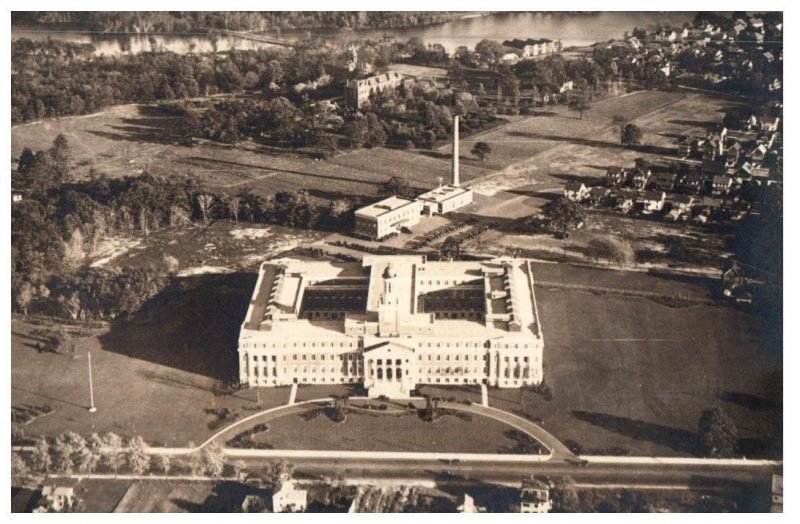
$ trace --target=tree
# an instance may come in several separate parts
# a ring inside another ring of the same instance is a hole
[[[482,161],[492,152],[491,146],[485,142],[476,142],[471,151],[472,154],[477,157]]]
[[[460,244],[453,236],[448,236],[443,242],[440,251],[440,258],[443,260],[452,261],[458,259],[460,255]]]
[[[27,464],[20,454],[16,451],[12,450],[11,463],[11,470],[12,486],[17,486],[22,485],[24,479],[29,473],[29,469]]]
[[[612,124],[619,127],[620,134],[622,134],[623,129],[628,120],[625,116],[618,114],[617,114],[612,117]]]
[[[86,442],[81,435],[71,431],[67,431],[57,438],[55,444],[55,452],[56,456],[55,461],[57,469],[68,474],[72,473],[77,457],[82,455],[86,446]]]
[[[369,138],[369,128],[366,119],[357,117],[355,119],[348,121],[345,125],[343,130],[350,148],[353,149],[362,148]]]
[[[51,462],[52,464],[50,453],[50,446],[45,437],[39,437],[36,441],[32,455],[34,469],[42,473],[46,474],[50,472]]]
[[[211,208],[214,201],[213,195],[202,193],[197,195],[197,202],[200,209],[203,220],[206,224],[208,222],[209,212]]]
[[[483,39],[476,44],[475,48],[475,52],[482,61],[493,63],[499,60],[505,53],[505,52],[501,44],[496,41],[487,39]]]
[[[97,433],[92,433],[87,440],[84,454],[82,456],[79,462],[79,467],[90,474],[94,472],[102,456],[104,443],[102,437]]]
[[[557,479],[553,488],[553,494],[558,511],[563,512],[576,512],[580,511],[579,499],[574,479],[568,476]]]
[[[245,474],[247,467],[246,463],[242,459],[236,460],[233,464],[234,475],[238,478]]]
[[[397,176],[393,176],[385,182],[381,183],[378,189],[378,195],[382,198],[386,198],[394,195],[406,198],[415,198],[415,192],[409,182],[405,178]]]
[[[187,460],[187,464],[191,472],[193,478],[200,474],[204,472],[204,466],[200,454],[196,453],[191,453]]]
[[[703,451],[706,455],[714,457],[728,457],[732,455],[736,447],[738,432],[737,426],[728,413],[721,408],[718,407],[713,409],[704,411],[699,421],[698,426],[700,442]]]
[[[170,471],[171,466],[171,462],[169,454],[161,454],[156,456],[156,461],[158,469],[164,472],[165,476],[168,476]]]
[[[618,263],[621,269],[622,264],[633,258],[633,251],[629,244],[617,238],[608,236],[610,237],[593,239],[589,242],[587,254],[596,261],[599,259],[606,259],[609,263],[614,262]]]
[[[105,456],[105,460],[108,466],[113,468],[115,476],[116,477],[118,469],[121,450],[123,442],[121,437],[114,433],[110,432],[104,435],[103,440],[106,454]]]
[[[132,472],[138,476],[140,476],[149,469],[150,460],[146,450],[146,445],[142,437],[137,436],[130,439],[126,455],[126,460]]]
[[[15,304],[22,312],[25,317],[28,313],[28,307],[35,297],[35,288],[29,281],[22,281],[14,290],[14,296]]]
[[[206,473],[213,477],[220,477],[224,470],[225,464],[223,451],[221,445],[217,443],[211,443],[203,448],[202,453],[202,461],[203,467]]]
[[[564,197],[561,197],[546,204],[542,207],[542,214],[551,227],[557,231],[558,235],[562,238],[566,238],[569,230],[576,228],[585,221],[585,211],[579,204]]]
[[[636,145],[640,144],[643,136],[642,129],[635,125],[636,124],[629,123],[622,128],[621,135],[621,141],[622,145]]]
[[[583,112],[588,111],[591,107],[589,99],[585,92],[581,91],[574,94],[571,99],[568,106],[569,110],[575,111],[579,113],[579,119],[582,119]]]

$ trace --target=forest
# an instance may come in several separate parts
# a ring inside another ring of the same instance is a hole
[[[456,18],[459,14],[439,11],[268,11],[264,12],[206,11],[175,12],[71,11],[45,12],[28,11],[12,13],[12,25],[43,26],[53,25],[66,26],[76,30],[108,32],[164,33],[169,32],[208,32],[216,30],[253,31],[269,31],[323,29],[395,28],[442,23]]]
[[[216,219],[269,223],[301,228],[344,229],[351,227],[356,200],[339,199],[323,204],[312,203],[305,192],[283,192],[264,198],[244,189],[234,194],[215,193],[198,185],[191,178],[174,176],[159,178],[146,174],[115,179],[93,172],[89,179],[77,181],[71,178],[69,143],[60,135],[49,150],[33,152],[27,148],[21,155],[17,172],[11,177],[14,187],[25,193],[25,198],[12,206],[11,221],[12,299],[17,310],[26,313],[30,310],[68,318],[110,318],[133,313],[166,284],[171,270],[169,261],[158,267],[122,271],[102,268],[85,268],[85,259],[100,242],[115,235],[147,235],[156,230],[179,227],[194,221],[206,223]]]

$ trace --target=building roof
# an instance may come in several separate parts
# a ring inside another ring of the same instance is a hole
[[[376,218],[384,214],[408,205],[414,204],[415,200],[408,199],[398,196],[392,196],[390,197],[365,207],[358,209],[355,213],[356,215],[361,216]]]
[[[661,201],[665,199],[665,193],[660,191],[645,191],[642,195],[643,200],[650,201]]]
[[[609,166],[607,170],[607,175],[614,175],[623,173],[626,170],[622,167],[616,166]]]
[[[565,184],[565,191],[579,191],[586,188],[585,184],[577,182],[569,182]]]
[[[450,262],[426,261],[424,257],[415,255],[393,256],[366,255],[362,262],[310,261],[279,259],[263,263],[249,309],[242,327],[240,341],[249,337],[276,336],[284,340],[301,337],[305,339],[343,339],[351,337],[348,327],[374,325],[386,305],[382,301],[384,290],[384,276],[388,268],[394,282],[390,305],[396,311],[401,336],[470,337],[498,337],[515,334],[539,337],[538,319],[534,305],[531,270],[525,259],[500,259],[476,262]],[[422,296],[431,290],[443,288],[480,289],[483,300],[474,304],[477,320],[433,318],[433,314],[424,312]],[[348,311],[346,318],[335,320],[311,320],[303,315],[309,290],[323,294],[330,293],[333,301],[344,290],[365,296],[366,300],[354,310]]]
[[[450,199],[464,194],[471,191],[471,189],[450,185],[444,185],[417,196],[417,200],[421,200],[426,201],[440,203]]]

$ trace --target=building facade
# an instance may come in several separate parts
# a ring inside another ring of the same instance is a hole
[[[419,223],[423,206],[420,201],[407,199],[397,196],[393,196],[360,209],[355,212],[355,219],[354,232],[359,235],[375,239],[381,239],[392,233],[399,232],[402,227],[410,227]]]
[[[514,388],[542,383],[543,340],[535,298],[531,265],[525,260],[505,258],[478,262],[431,262],[420,256],[366,256],[362,263],[352,262],[277,260],[262,264],[251,304],[241,329],[238,348],[240,381],[254,386],[271,387],[298,384],[362,383],[371,397],[407,398],[416,387],[425,384],[451,385],[482,384],[504,388]]]
[[[346,104],[352,107],[360,108],[368,104],[371,96],[388,89],[395,89],[401,86],[403,82],[403,75],[395,71],[387,71],[387,72],[366,78],[350,80],[346,83],[344,94]]]

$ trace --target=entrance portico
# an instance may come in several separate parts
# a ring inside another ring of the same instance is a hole
[[[395,342],[382,341],[371,348],[365,348],[364,357],[365,381],[364,385],[368,390],[368,395],[373,398],[384,395],[390,398],[406,398],[410,396],[411,390],[415,387],[413,350]]]

